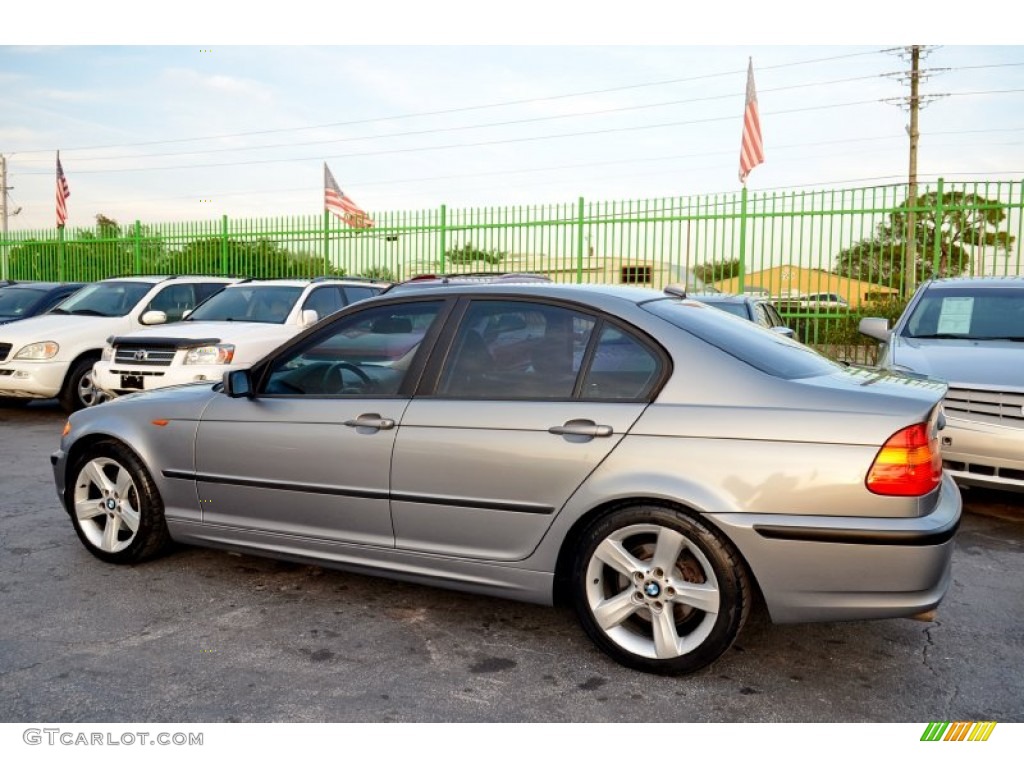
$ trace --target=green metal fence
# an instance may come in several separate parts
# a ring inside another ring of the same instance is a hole
[[[1,277],[42,280],[93,280],[125,274],[226,274],[259,277],[314,276],[329,274],[369,275],[400,281],[417,274],[477,271],[523,271],[543,273],[560,282],[626,283],[661,288],[670,283],[686,283],[692,291],[703,282],[724,291],[760,292],[773,297],[803,339],[838,357],[870,358],[871,350],[857,349],[856,320],[863,314],[899,312],[912,287],[932,275],[969,274],[1021,275],[1021,237],[1024,182],[944,182],[920,184],[912,206],[906,185],[828,190],[724,194],[609,202],[578,201],[563,204],[385,212],[374,212],[375,227],[353,230],[327,213],[301,217],[216,220],[195,223],[121,224],[99,217],[95,228],[12,232],[0,243]],[[911,208],[916,216],[915,236],[908,238],[905,221]],[[915,263],[906,263],[912,238]],[[824,293],[838,296],[841,302],[820,299]]]

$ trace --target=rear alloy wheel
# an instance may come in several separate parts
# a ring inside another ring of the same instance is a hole
[[[722,536],[687,514],[665,507],[645,506],[620,509],[597,521],[583,534],[573,567],[572,600],[584,628],[595,643],[619,663],[644,671],[668,675],[690,673],[713,662],[733,644],[749,612],[751,591],[749,575],[734,548]]]
[[[71,475],[75,481],[68,491],[74,526],[81,541],[93,555],[108,562],[123,564],[137,562],[157,554],[166,547],[170,540],[165,520],[162,500],[150,476],[135,455],[119,443],[105,442],[92,447],[76,463]]]

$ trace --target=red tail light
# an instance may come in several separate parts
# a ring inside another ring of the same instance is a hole
[[[933,490],[941,482],[942,463],[938,437],[929,435],[930,431],[929,424],[921,423],[902,429],[889,438],[878,453],[867,475],[866,482],[868,490],[881,495],[908,496],[922,496]]]

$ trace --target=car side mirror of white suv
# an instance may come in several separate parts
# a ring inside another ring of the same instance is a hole
[[[302,310],[300,324],[302,328],[307,328],[315,324],[319,319],[318,313],[314,310],[310,309]]]
[[[157,310],[149,310],[141,315],[140,322],[144,325],[155,325],[167,323],[167,316],[165,312]]]
[[[860,333],[883,342],[888,342],[890,334],[889,321],[885,318],[869,317],[860,319],[858,329]]]

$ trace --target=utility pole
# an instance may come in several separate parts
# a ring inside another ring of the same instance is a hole
[[[0,280],[4,280],[8,279],[8,248],[7,244],[8,228],[8,197],[7,174],[7,164],[5,156],[0,155],[0,203],[2,203],[2,216],[0,216],[0,220],[2,220],[2,230],[0,230],[0,251],[2,251],[2,260],[0,260]]]
[[[903,284],[902,289],[904,297],[908,297],[916,290],[917,280],[918,243],[916,238],[917,172],[918,149],[920,135],[919,128],[919,111],[928,104],[949,94],[934,93],[922,95],[919,90],[921,82],[927,79],[931,74],[949,70],[945,68],[921,69],[921,60],[926,58],[932,47],[917,45],[888,50],[910,60],[910,72],[904,70],[887,74],[903,83],[909,82],[911,96],[885,99],[883,101],[907,108],[910,116],[906,130],[910,140],[909,157],[906,229],[904,233]]]
[[[907,226],[904,271],[904,297],[910,297],[916,288],[917,276],[916,208],[917,188],[917,160],[919,136],[918,118],[920,103],[919,91],[921,46],[915,45],[910,50],[911,63],[910,82],[911,93],[909,106],[910,120],[908,131],[910,139],[909,156],[907,212]]]

